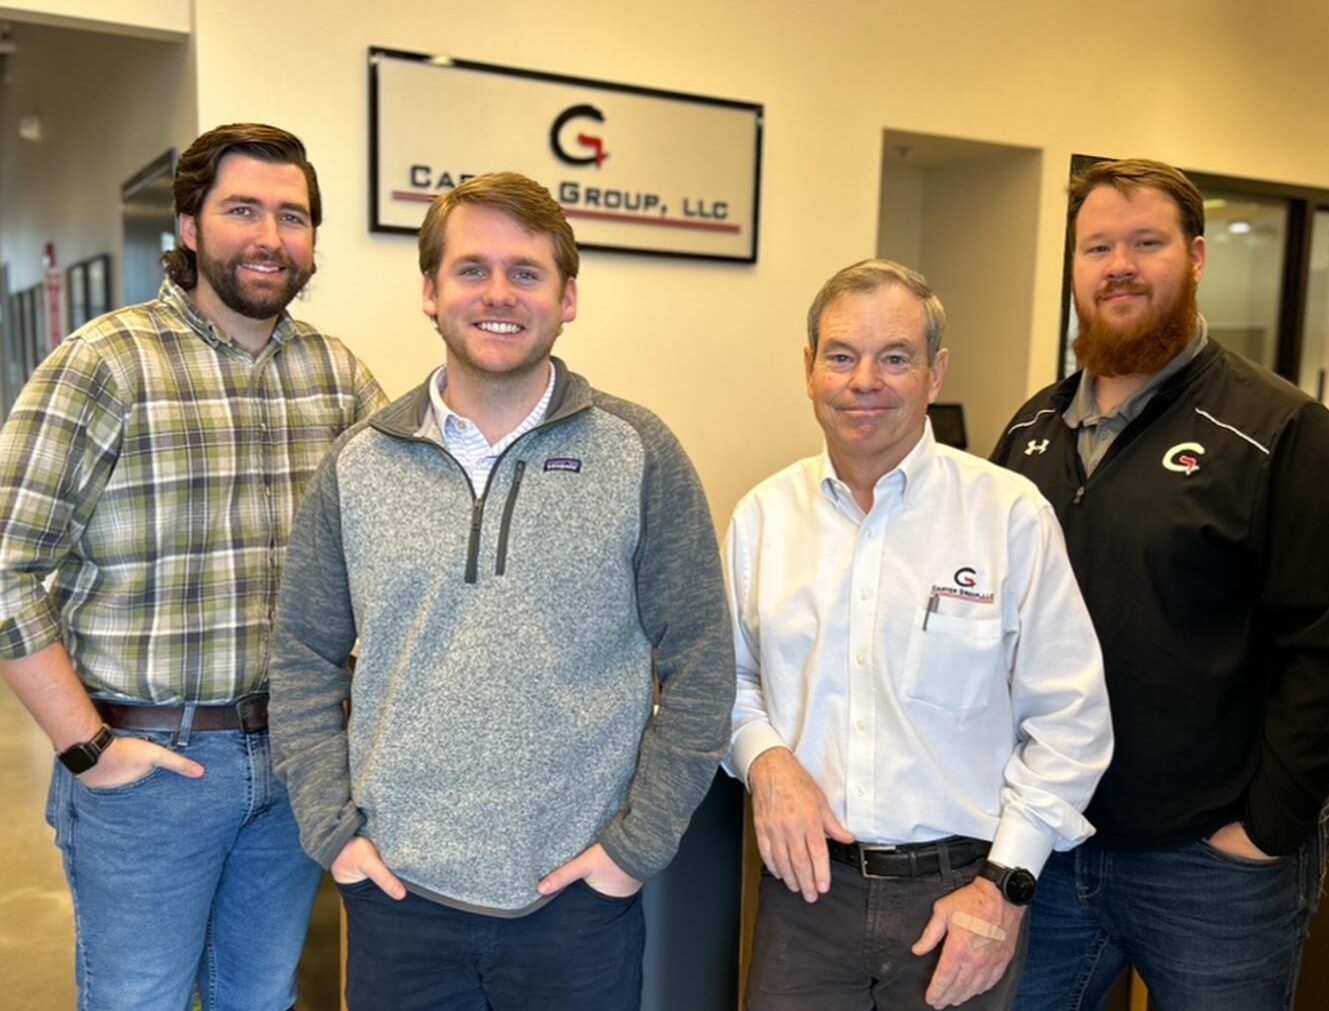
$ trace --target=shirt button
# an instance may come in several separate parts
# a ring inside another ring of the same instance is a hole
[[[857,795],[861,797],[865,796],[867,790],[862,786],[858,786],[856,790]]]
[[[860,666],[864,665],[865,661],[865,654],[861,653],[858,653],[855,658],[856,664]]]
[[[866,731],[866,724],[864,720],[859,720],[856,725],[857,729],[861,732]]]
[[[860,590],[860,599],[865,601],[871,598],[871,591],[866,588]]]

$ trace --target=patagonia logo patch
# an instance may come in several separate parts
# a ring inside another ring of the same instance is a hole
[[[581,469],[582,463],[580,459],[567,457],[554,457],[546,460],[544,464],[544,471],[563,471],[575,473],[579,473]]]

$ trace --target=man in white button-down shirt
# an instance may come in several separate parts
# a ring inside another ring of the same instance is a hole
[[[946,375],[943,308],[921,275],[888,261],[864,261],[836,273],[815,298],[808,317],[807,390],[826,438],[826,453],[799,462],[763,482],[738,504],[729,530],[727,560],[736,638],[738,691],[728,769],[749,785],[764,875],[748,994],[750,1011],[857,1011],[870,1000],[879,1008],[1009,1008],[1023,955],[1024,911],[1049,852],[1074,847],[1094,831],[1081,814],[1111,756],[1112,738],[1100,653],[1051,508],[1029,481],[935,442],[926,414]]]

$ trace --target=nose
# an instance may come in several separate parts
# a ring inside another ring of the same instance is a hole
[[[1120,243],[1113,246],[1106,265],[1107,277],[1115,279],[1133,277],[1136,273],[1136,266],[1135,259],[1127,243]]]
[[[280,234],[276,219],[273,215],[260,214],[257,219],[255,242],[261,248],[269,250],[276,249],[281,245]]]
[[[486,304],[495,305],[511,305],[515,303],[515,292],[506,275],[501,271],[495,271],[490,276],[489,281],[484,290],[484,299]]]
[[[874,356],[870,355],[862,355],[854,366],[850,379],[850,389],[857,393],[865,393],[875,391],[881,387],[881,371]]]

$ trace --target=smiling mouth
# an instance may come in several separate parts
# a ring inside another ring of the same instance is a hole
[[[286,267],[281,264],[269,262],[259,262],[257,263],[245,263],[241,264],[242,269],[249,271],[267,275],[274,275],[285,271]]]
[[[482,321],[473,324],[479,329],[488,333],[503,335],[511,335],[519,333],[525,328],[516,323],[503,321]]]
[[[846,406],[838,409],[843,413],[852,416],[856,415],[867,416],[873,416],[887,412],[890,409],[884,405],[873,406],[863,405],[857,406]]]

